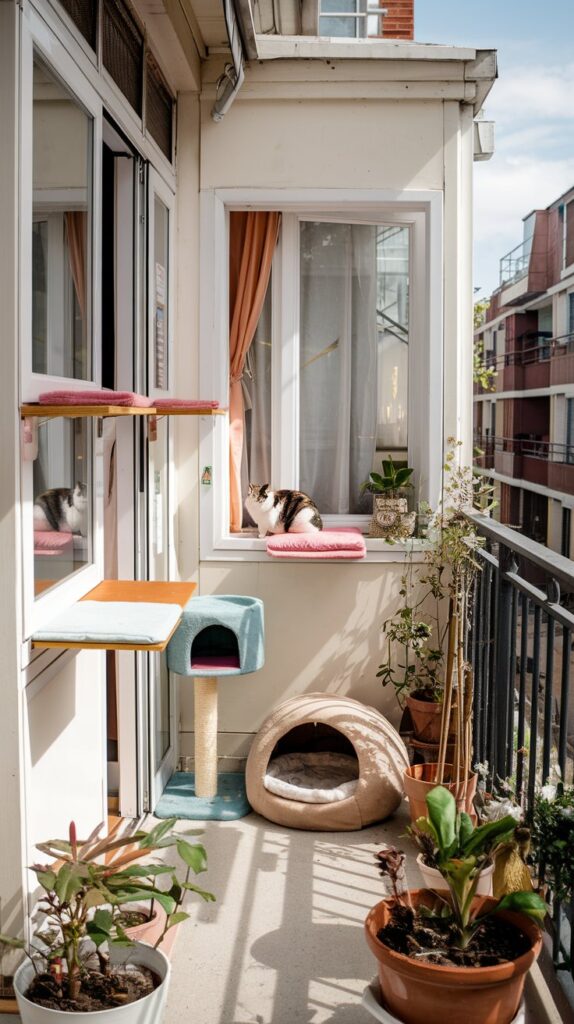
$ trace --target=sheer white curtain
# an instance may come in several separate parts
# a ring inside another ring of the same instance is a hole
[[[376,442],[377,410],[377,232],[376,226],[302,222],[301,227],[300,339],[300,488],[314,498],[321,512],[329,515],[369,512],[371,504],[370,496],[360,497],[360,487],[372,468]]]
[[[247,494],[249,483],[253,483],[274,485],[271,475],[271,406],[272,388],[271,373],[272,309],[271,298],[272,288],[270,279],[264,304],[252,344],[247,355],[242,381],[245,415],[245,444],[243,450],[241,473],[241,490],[244,501]],[[243,525],[252,525],[250,518],[244,508],[243,513]]]

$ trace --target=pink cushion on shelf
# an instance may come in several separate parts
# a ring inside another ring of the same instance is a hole
[[[220,669],[223,671],[233,669],[240,670],[240,662],[238,656],[234,655],[224,655],[220,654],[214,655],[209,655],[203,654],[196,657],[191,657],[191,667],[199,672],[202,670],[208,670],[212,672],[216,669]]]
[[[216,400],[186,399],[171,398],[168,397],[164,398],[158,398],[153,400],[154,406],[159,409],[166,407],[180,408],[184,409],[188,408],[192,409],[197,408],[219,408],[220,403]]]
[[[366,553],[366,546],[364,536],[358,528],[352,527],[337,528],[330,528],[314,533],[290,533],[276,534],[267,538],[267,553],[273,557],[294,558],[325,559],[362,559]]]
[[[44,555],[56,555],[68,549],[73,550],[73,534],[70,532],[48,531],[34,530],[34,553]]]
[[[110,405],[132,407],[151,407],[154,403],[150,398],[128,391],[115,391],[108,389],[93,389],[74,390],[69,389],[46,392],[39,394],[39,404],[54,405]]]

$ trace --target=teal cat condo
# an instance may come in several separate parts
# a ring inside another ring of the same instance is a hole
[[[262,601],[254,597],[235,595],[214,595],[191,599],[184,609],[181,621],[167,647],[167,663],[170,670],[181,676],[194,678],[195,715],[195,769],[193,773],[177,772],[170,780],[155,810],[156,816],[206,820],[210,819],[223,820],[241,817],[250,812],[243,775],[238,773],[217,773],[218,677],[247,675],[260,669],[264,663],[264,622]]]

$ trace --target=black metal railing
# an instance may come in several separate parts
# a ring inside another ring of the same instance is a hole
[[[548,462],[573,465],[574,461],[574,444],[544,441],[535,437],[526,438],[485,435],[475,431],[473,439],[475,447],[487,454],[503,452],[537,459]]]
[[[574,625],[574,562],[488,518],[478,515],[472,518],[485,542],[477,554],[483,570],[477,575],[473,619],[469,641],[468,656],[474,671],[474,752],[476,761],[488,762],[492,779],[512,779],[527,818],[531,817],[537,788],[547,781],[554,765],[558,765],[563,781],[570,786],[574,779],[574,701],[571,697]],[[550,896],[553,919],[553,952],[555,967],[568,969],[574,979],[571,933],[574,905],[564,906]]]

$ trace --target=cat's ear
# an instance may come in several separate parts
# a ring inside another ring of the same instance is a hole
[[[268,483],[261,486],[259,492],[259,496],[262,498],[266,498],[269,487]]]

